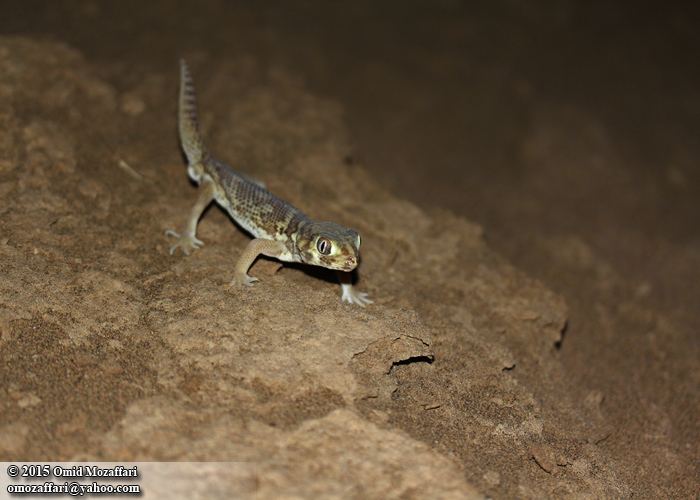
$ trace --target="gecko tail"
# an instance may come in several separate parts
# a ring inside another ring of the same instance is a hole
[[[204,165],[211,157],[205,148],[200,132],[195,91],[192,76],[184,58],[180,62],[181,70],[181,76],[179,98],[179,130],[182,147],[188,161],[188,173],[197,182],[204,172]]]

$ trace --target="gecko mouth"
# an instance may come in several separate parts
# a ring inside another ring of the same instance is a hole
[[[344,265],[343,268],[345,271],[350,271],[357,267],[358,264],[357,259],[355,256],[348,256],[346,260]]]

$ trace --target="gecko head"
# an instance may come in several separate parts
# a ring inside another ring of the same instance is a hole
[[[296,242],[301,260],[304,263],[347,272],[357,267],[359,259],[360,236],[356,230],[344,228],[334,223],[326,222],[311,222],[304,225],[300,230]]]

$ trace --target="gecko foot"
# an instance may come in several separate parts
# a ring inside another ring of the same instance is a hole
[[[201,240],[197,239],[195,235],[190,233],[186,231],[181,235],[171,230],[169,230],[164,234],[178,238],[177,242],[174,246],[169,249],[169,252],[172,256],[174,252],[178,247],[182,247],[185,254],[189,256],[189,248],[195,249],[199,249],[201,245],[205,244]]]
[[[355,289],[351,284],[346,284],[341,284],[342,288],[342,295],[341,300],[364,307],[369,304],[373,304],[373,301],[367,298],[368,293],[360,292]]]
[[[235,272],[234,278],[231,282],[230,286],[237,285],[237,290],[241,290],[243,285],[251,287],[253,286],[253,282],[258,281],[259,278],[251,277],[244,273],[242,273],[242,276]]]

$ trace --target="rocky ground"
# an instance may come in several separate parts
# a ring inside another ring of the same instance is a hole
[[[698,11],[679,5],[642,4],[631,19],[623,1],[597,10],[569,2],[513,3],[477,8],[450,2],[336,6],[320,2],[252,4],[240,3],[112,3],[63,1],[11,3],[0,24],[0,317],[0,456],[2,460],[250,462],[254,467],[217,477],[210,491],[237,491],[241,498],[384,498],[609,499],[698,497],[700,350],[697,310],[700,276],[697,71],[690,63]],[[233,264],[250,239],[214,205],[204,215],[197,234],[206,244],[190,255],[170,254],[166,229],[179,229],[196,197],[176,141],[178,59],[185,56],[194,74],[205,140],[215,156],[267,182],[268,188],[312,217],[359,229],[363,244],[357,286],[376,302],[365,309],[343,303],[333,273],[259,258],[249,273],[261,280],[249,291],[230,288]]]

